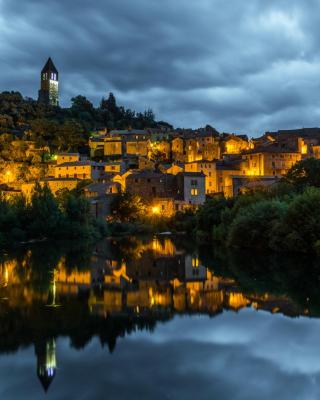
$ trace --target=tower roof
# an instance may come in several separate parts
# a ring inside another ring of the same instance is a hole
[[[58,72],[51,58],[52,57],[49,57],[46,63],[41,72],[43,73],[48,72],[58,73]]]
[[[44,374],[46,375],[40,375],[38,374],[39,379],[43,388],[45,392],[47,392],[55,376],[55,371],[51,374],[53,375]]]

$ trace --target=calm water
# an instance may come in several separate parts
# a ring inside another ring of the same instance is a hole
[[[277,258],[247,254],[220,254],[207,247],[198,248],[166,238],[148,238],[117,242],[105,241],[94,247],[82,245],[43,245],[2,256],[0,269],[0,399],[16,399],[235,399],[318,399],[320,395],[320,317],[319,268],[314,260]]]

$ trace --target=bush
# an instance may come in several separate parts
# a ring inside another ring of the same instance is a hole
[[[233,246],[247,248],[265,249],[269,248],[273,233],[273,229],[276,223],[280,220],[282,220],[286,212],[287,207],[285,203],[273,200],[264,200],[244,209],[243,211],[239,213],[231,224],[228,236],[228,245]]]
[[[306,190],[303,194],[296,196],[294,200],[290,203],[284,222],[287,232],[287,236],[285,242],[288,251],[289,250],[294,251],[298,249],[306,252],[312,250],[320,238],[320,190],[316,188],[311,188]]]
[[[206,235],[210,236],[213,226],[218,225],[222,222],[222,216],[226,208],[231,208],[233,205],[233,200],[229,200],[222,196],[218,196],[220,197],[209,198],[202,207],[201,207],[196,215],[196,226],[197,230],[203,231]]]
[[[13,201],[0,200],[0,248],[8,247],[31,239],[40,239],[44,238],[53,239],[85,238],[90,239],[97,239],[107,234],[108,230],[106,222],[93,219],[90,212],[89,204],[85,198],[71,193],[61,193],[59,197],[55,198],[47,186],[36,185],[29,206],[22,197]]]

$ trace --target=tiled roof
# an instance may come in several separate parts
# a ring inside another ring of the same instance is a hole
[[[49,57],[46,63],[41,72],[43,73],[48,72],[58,73],[58,72],[51,58],[52,57]]]
[[[149,133],[145,130],[114,130],[109,133],[111,134],[127,135],[134,134],[138,134],[136,135],[143,134],[147,134]]]
[[[57,156],[80,156],[80,155],[79,153],[75,153],[61,152],[63,153],[58,153]]]
[[[193,177],[205,177],[205,174],[201,172],[181,172],[176,175],[182,176]]]
[[[58,164],[57,167],[69,167],[75,166],[73,167],[80,166],[104,166],[107,164],[105,163],[100,163],[89,160],[85,160],[81,161],[67,162],[60,164]]]
[[[44,178],[39,181],[44,182],[57,182],[64,181],[62,182],[67,181],[80,181],[80,179],[78,178],[68,177],[70,178]]]

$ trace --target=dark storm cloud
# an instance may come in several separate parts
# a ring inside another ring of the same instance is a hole
[[[320,101],[318,96],[320,85],[319,35],[320,31],[320,3],[315,0],[304,2],[297,0],[242,1],[236,0],[199,0],[192,2],[181,0],[97,0],[93,2],[88,0],[0,0],[0,59],[1,65],[0,90],[16,89],[26,95],[36,97],[40,70],[48,55],[52,56],[60,72],[62,104],[67,105],[71,97],[80,93],[85,95],[97,104],[103,95],[112,90],[121,103],[139,110],[152,106],[159,118],[168,120],[179,126],[195,127],[209,123],[222,131],[235,131],[257,134],[269,129],[320,125]]]

